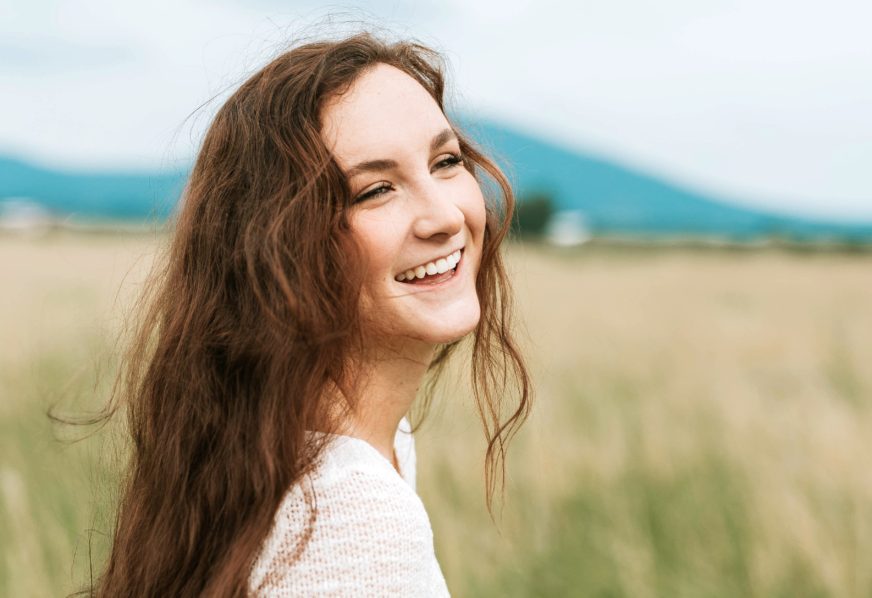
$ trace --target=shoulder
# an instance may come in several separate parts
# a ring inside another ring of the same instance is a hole
[[[422,502],[409,485],[391,469],[351,443],[331,449],[317,471],[289,491],[278,510],[273,527],[254,568],[250,585],[256,594],[297,594],[420,595],[420,584],[431,575],[435,557],[430,523]],[[307,541],[305,533],[311,524],[311,534]]]

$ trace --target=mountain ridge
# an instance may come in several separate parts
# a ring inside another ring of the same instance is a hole
[[[483,148],[497,155],[497,162],[514,174],[513,183],[519,196],[541,193],[551,196],[557,209],[581,211],[594,233],[631,233],[662,235],[687,234],[727,236],[738,240],[783,235],[801,240],[833,236],[850,239],[872,239],[872,222],[853,223],[779,213],[753,208],[672,182],[665,178],[622,165],[617,162],[572,150],[503,125],[483,119],[460,121]]]
[[[844,223],[809,217],[778,214],[737,204],[596,155],[580,152],[486,119],[472,120],[461,115],[454,118],[498,164],[508,172],[519,199],[537,192],[552,197],[557,209],[580,212],[592,233],[602,235],[669,236],[679,235],[719,237],[741,242],[767,237],[784,237],[799,241],[833,240],[869,242],[872,238],[872,223]],[[0,155],[0,200],[17,198],[35,202],[57,216],[77,218],[133,221],[150,220],[163,221],[171,215],[187,180],[188,170],[130,171],[84,171],[52,169],[18,158]]]

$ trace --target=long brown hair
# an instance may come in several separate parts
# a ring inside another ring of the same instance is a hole
[[[107,567],[92,592],[102,596],[246,595],[249,572],[286,491],[313,468],[324,445],[307,441],[306,430],[337,430],[324,397],[327,389],[349,385],[349,357],[364,346],[358,309],[362,280],[356,275],[360,254],[351,240],[345,210],[352,200],[346,180],[321,139],[320,112],[327,98],[345,91],[367,68],[383,62],[414,76],[444,110],[444,65],[438,53],[414,41],[389,42],[365,31],[342,39],[307,43],[283,53],[243,83],[218,111],[206,134],[183,195],[170,246],[138,308],[138,317],[107,411],[125,408],[132,444]],[[504,482],[506,444],[529,413],[531,392],[528,374],[510,330],[511,294],[499,247],[507,232],[514,203],[508,179],[455,127],[468,168],[481,184],[495,182],[487,193],[487,222],[477,287],[482,316],[472,338],[472,385],[488,444],[485,463],[487,505],[490,510],[497,478]],[[441,347],[429,370],[435,380],[458,343]],[[509,417],[502,417],[505,397],[515,397]],[[346,276],[337,285],[336,272]]]

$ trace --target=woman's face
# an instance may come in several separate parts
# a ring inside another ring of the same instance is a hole
[[[347,178],[355,201],[348,215],[354,236],[363,249],[368,272],[361,306],[367,332],[381,336],[411,338],[433,344],[454,341],[473,330],[479,321],[480,309],[475,284],[482,251],[485,223],[485,203],[479,184],[460,160],[460,146],[441,110],[425,89],[414,78],[391,66],[379,64],[364,73],[345,94],[327,103],[322,112],[322,137]]]

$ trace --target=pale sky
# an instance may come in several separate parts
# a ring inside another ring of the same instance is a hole
[[[372,20],[399,34],[414,36],[444,52],[449,60],[457,107],[681,183],[778,211],[872,222],[872,3],[867,0],[659,0],[537,1],[445,0],[320,3],[313,2],[157,0],[135,3],[113,0],[0,0],[0,152],[17,154],[52,166],[130,168],[166,167],[190,162],[204,128],[226,91],[242,81],[303,30],[329,13]],[[217,93],[220,98],[188,120],[201,104]]]

